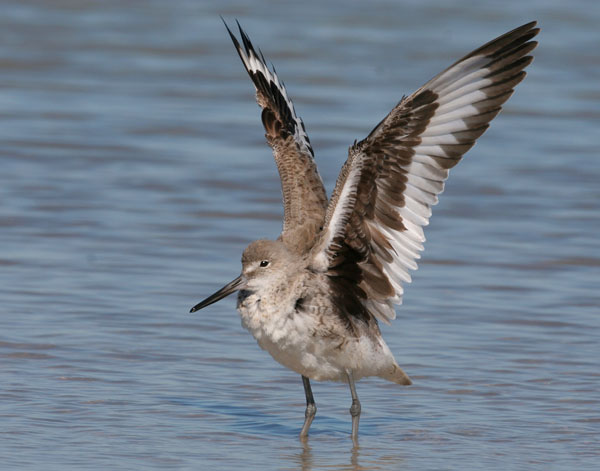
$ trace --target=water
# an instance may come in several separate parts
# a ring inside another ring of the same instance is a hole
[[[409,469],[597,469],[600,456],[599,241],[600,163],[596,146],[600,119],[600,9],[594,2],[467,2],[343,2],[146,2],[3,1],[0,23],[0,458],[2,469],[303,469],[386,470]],[[357,384],[363,407],[359,447],[350,441],[349,392],[344,384],[318,383],[312,385],[319,408],[307,446],[296,439],[305,411],[300,377],[275,363],[240,326],[232,298],[192,316],[188,308],[238,274],[240,253],[250,240],[279,235],[281,210],[277,173],[263,135],[250,84],[218,16],[239,19],[278,70],[307,125],[326,186],[330,192],[349,145],[366,134],[399,99],[466,52],[513,27],[537,18],[543,29],[533,66],[502,114],[454,172],[427,231],[426,251],[394,325],[384,328],[384,337],[416,384],[408,389],[371,378]]]

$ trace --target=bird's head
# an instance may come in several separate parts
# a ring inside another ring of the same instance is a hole
[[[240,290],[252,291],[258,291],[277,282],[290,270],[292,258],[284,244],[280,241],[262,239],[252,242],[244,251],[242,257],[242,272],[238,277],[210,296],[193,307],[190,312],[195,312],[222,299],[230,294]]]

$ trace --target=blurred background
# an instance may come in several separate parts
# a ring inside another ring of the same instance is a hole
[[[343,1],[134,1],[4,0],[0,4],[0,447],[2,469],[441,469],[597,469],[600,453],[599,184],[598,133],[600,122],[600,5],[592,1]],[[319,410],[306,445],[296,438],[305,413],[301,377],[275,363],[240,325],[234,297],[191,316],[188,308],[239,274],[241,250],[253,239],[279,236],[282,214],[278,175],[264,137],[252,87],[218,15],[233,23],[237,18],[285,82],[311,138],[320,170],[329,193],[353,139],[361,139],[399,100],[472,49],[534,18],[542,28],[530,73],[490,129],[453,172],[428,228],[426,249],[393,325],[383,327],[384,337],[415,384],[410,389],[370,378],[357,384],[363,406],[360,445],[353,448],[350,438],[349,393],[344,384],[315,383],[313,389]]]

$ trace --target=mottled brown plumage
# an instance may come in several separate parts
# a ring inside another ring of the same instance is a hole
[[[378,320],[388,322],[395,317],[394,304],[401,303],[404,284],[411,281],[409,271],[414,269],[425,239],[421,228],[427,224],[449,172],[485,131],[525,74],[523,70],[533,59],[528,55],[537,45],[532,39],[539,31],[532,22],[505,34],[472,52],[432,79],[410,96],[403,98],[366,138],[351,147],[329,203],[315,164],[311,145],[302,122],[297,116],[283,84],[253,47],[246,34],[240,29],[243,47],[228,29],[235,46],[254,85],[267,140],[272,149],[281,179],[284,208],[283,230],[277,241],[259,240],[249,245],[242,256],[242,274],[223,288],[194,307],[192,313],[238,290],[238,308],[243,324],[278,362],[302,375],[307,402],[306,418],[300,434],[306,437],[316,410],[309,379],[348,381],[352,396],[352,437],[357,439],[360,405],[353,381],[365,376],[378,376],[398,384],[409,385],[412,381],[401,369],[381,336]]]
[[[428,223],[431,206],[437,202],[437,195],[442,192],[449,171],[475,143],[512,93],[514,88],[525,76],[524,68],[533,60],[527,55],[538,44],[530,40],[540,31],[530,23],[508,33],[472,52],[435,77],[409,97],[404,98],[371,132],[367,137],[350,148],[348,159],[340,174],[326,215],[325,228],[312,250],[315,255],[326,254],[328,271],[334,276],[343,277],[345,269],[356,279],[376,317],[386,322],[396,317],[392,305],[399,302],[402,294],[401,282],[393,283],[390,271],[397,269],[392,260],[398,260],[398,249],[388,242],[397,235],[412,234],[413,247],[408,241],[403,273],[409,281],[408,268],[412,268],[424,241],[419,228]],[[350,200],[335,222],[334,217],[342,192],[352,186],[351,190],[345,197]],[[473,107],[457,115],[442,108],[453,100],[458,101],[457,108]],[[341,266],[337,259],[354,260]],[[469,93],[478,93],[474,100],[468,100]],[[347,181],[351,172],[357,173],[351,182]],[[406,209],[408,199],[414,208]],[[407,186],[411,186],[412,194],[407,195]],[[410,232],[409,224],[419,227]],[[432,118],[439,119],[432,127]]]

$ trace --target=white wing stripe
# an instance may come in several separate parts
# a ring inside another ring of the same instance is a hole
[[[402,253],[398,253],[397,258],[392,262],[388,265],[395,267],[392,271],[403,276],[410,278],[409,272],[405,269],[417,270],[417,264],[413,259]]]
[[[429,124],[433,127],[451,121],[460,120],[481,114],[481,110],[471,104],[452,110],[442,109],[438,108],[435,115],[431,119]]]
[[[443,99],[440,104],[446,103],[480,90],[492,84],[493,80],[489,78],[487,79],[481,79],[471,83],[468,83],[456,89],[449,93],[445,91],[440,95]]]
[[[415,224],[407,218],[407,220],[403,220],[403,223],[407,230],[401,233],[402,234],[416,242],[421,243],[425,241],[424,233],[422,227]],[[405,216],[406,212],[404,208],[400,208],[399,213],[401,216]]]
[[[489,98],[482,92],[479,93],[475,92],[472,97],[466,96],[461,99],[458,99],[440,106],[436,111],[437,115],[445,114],[449,112],[457,110],[463,107],[467,107],[472,106],[477,110],[476,115],[482,112],[482,108],[487,104],[492,105],[497,101],[495,97]],[[472,105],[477,104],[477,107]]]
[[[428,156],[433,156],[445,158],[450,158],[450,157],[443,148],[437,145],[419,145],[415,147],[415,154],[422,154]]]
[[[406,200],[406,205],[402,208],[404,209],[403,216],[409,219],[414,223],[419,225],[424,226],[428,225],[428,218],[419,214],[418,215],[418,210],[413,207],[412,201],[415,201],[411,199],[410,202]]]
[[[456,78],[468,73],[473,70],[480,69],[483,65],[487,65],[488,60],[483,56],[478,55],[464,60],[442,73],[431,81],[428,85],[429,88],[434,89],[442,89],[449,84],[453,84]]]
[[[420,216],[428,219],[431,215],[432,211],[430,206],[422,202],[411,197],[406,196],[405,199],[405,206],[410,208],[414,212]]]
[[[360,174],[361,169],[360,165],[352,165],[336,204],[327,229],[324,247],[329,247],[336,236],[343,230],[345,225],[343,219],[345,215],[349,214],[348,209],[354,205],[356,192],[356,188],[359,179],[357,178]]]
[[[418,176],[413,174],[409,176],[407,183],[429,193],[438,194],[442,192],[444,187],[444,183],[440,181],[436,181],[424,178]]]
[[[426,163],[414,161],[405,169],[409,175],[412,174],[433,180],[442,181],[446,179],[448,175],[448,170],[441,168],[434,163],[433,159],[428,157],[428,162]]]
[[[447,94],[451,93],[469,83],[474,82],[486,77],[490,72],[488,68],[477,68],[468,73],[463,77],[453,82],[449,83],[442,87],[436,85],[434,90],[438,95]]]
[[[439,97],[437,101],[440,105],[436,112],[436,113],[440,113],[445,110],[444,106],[455,107],[464,106],[470,104],[472,104],[485,99],[488,97],[487,93],[480,90],[476,90],[468,93],[457,96],[452,96],[453,94],[446,96],[443,95]]]
[[[398,285],[402,288],[402,282],[411,282],[411,277],[408,270],[410,268],[405,265],[407,264],[402,264],[400,259],[393,262],[384,264],[384,269],[388,277],[392,280],[393,284]],[[396,291],[396,295],[401,294],[401,292]]]
[[[452,134],[447,133],[442,135],[426,136],[422,137],[422,145],[426,146],[435,145],[459,144],[461,142]]]
[[[426,129],[421,135],[421,137],[440,136],[455,132],[463,131],[469,128],[463,119],[456,119],[440,124],[435,125],[431,125],[434,119],[432,119],[429,126]],[[434,117],[435,120],[435,114]]]
[[[404,253],[414,258],[420,258],[420,253],[424,248],[422,243],[414,241],[405,236],[405,232],[395,231],[382,231],[386,236],[391,244],[394,245],[394,250],[398,253]]]
[[[425,192],[418,188],[407,182],[406,189],[405,187],[404,195],[413,198],[418,201],[422,201],[422,202],[431,206],[437,204],[438,200],[437,195],[427,192]]]

